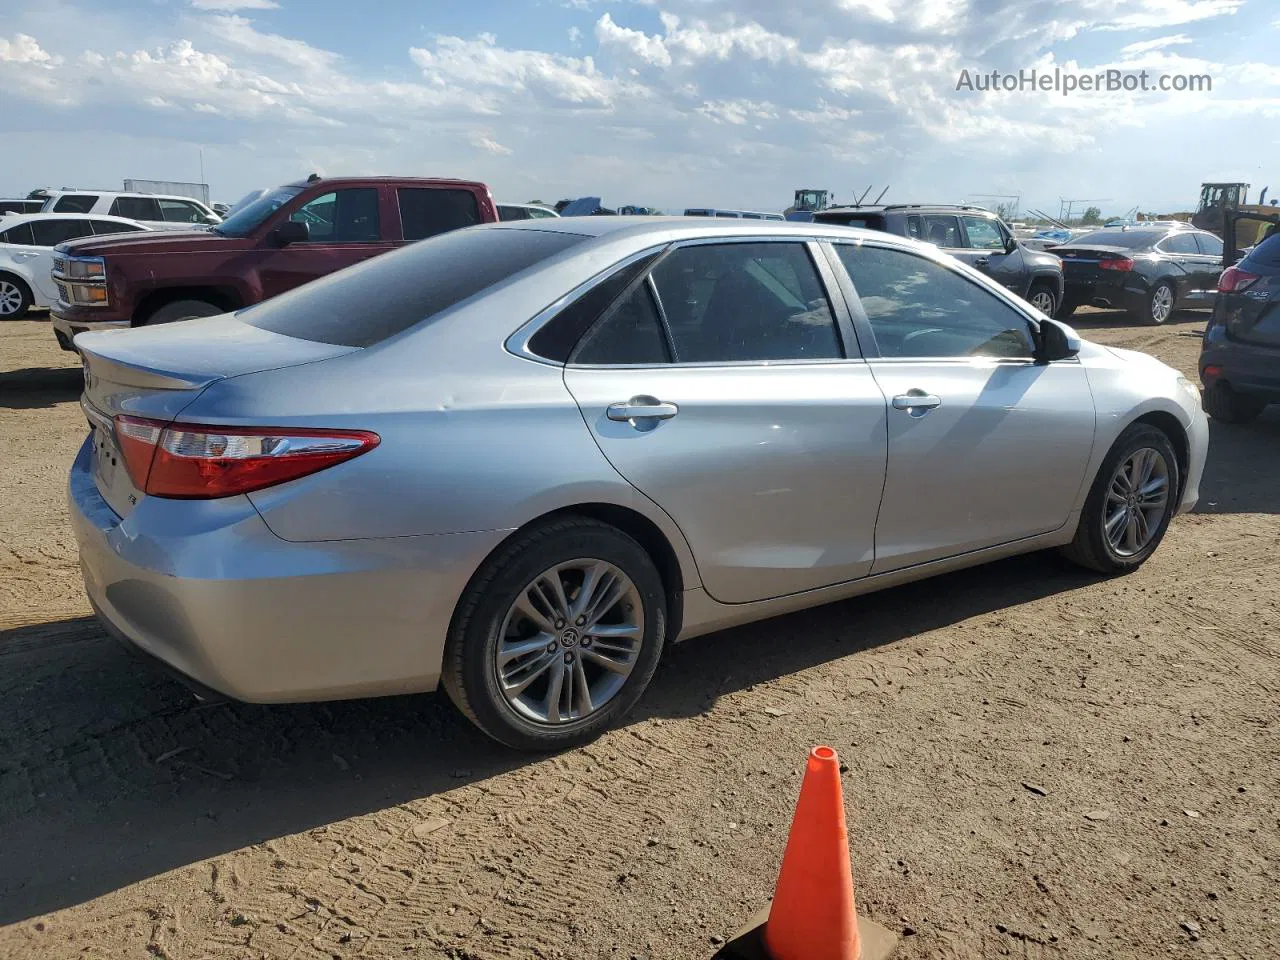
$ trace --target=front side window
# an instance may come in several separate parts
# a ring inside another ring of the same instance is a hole
[[[1029,358],[1033,352],[1027,320],[1002,300],[941,264],[906,251],[870,246],[837,245],[836,250],[850,277],[873,330],[881,356],[905,358],[986,357]]]
[[[52,207],[52,212],[65,213],[90,213],[98,198],[97,195],[68,194],[60,197],[55,201]]]
[[[381,239],[379,216],[379,192],[377,188],[370,187],[338,190],[316,197],[291,215],[290,220],[309,224],[310,242],[331,243],[353,243],[376,242]]]
[[[158,221],[162,219],[159,205],[154,197],[132,197],[122,196],[116,198],[108,212],[112,215],[137,220]]]
[[[499,220],[505,222],[529,219],[529,215],[528,211],[521,207],[512,205],[498,205],[498,214]]]
[[[704,363],[842,358],[843,354],[826,293],[805,245],[797,242],[757,243],[696,244],[675,250],[656,267],[652,274],[670,332],[673,358],[676,363]]]
[[[71,218],[61,219],[36,220],[31,225],[35,245],[51,247],[66,241],[93,235],[93,231],[88,220]]]
[[[919,240],[924,238],[924,235],[921,218],[917,215],[909,215],[906,220],[906,235],[910,238]]]
[[[1003,250],[1005,246],[1005,240],[995,221],[985,218],[973,216],[964,216],[962,220],[968,240],[968,246],[976,249]]]
[[[204,212],[190,202],[180,200],[160,199],[158,201],[162,221],[176,223],[202,224],[206,218]]]
[[[481,223],[480,213],[475,194],[468,190],[429,188],[399,188],[397,192],[404,236],[405,241],[415,241],[457,229]],[[520,212],[524,215],[513,219],[527,219],[527,213]]]
[[[958,218],[954,216],[944,215],[923,215],[924,239],[928,242],[942,248],[959,248],[964,245],[961,237]]]

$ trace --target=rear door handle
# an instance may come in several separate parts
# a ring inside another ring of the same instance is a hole
[[[894,409],[906,411],[909,415],[915,418],[923,417],[928,411],[941,405],[942,401],[939,396],[926,394],[918,390],[893,397],[892,402]]]
[[[977,266],[985,266],[989,264],[989,257],[980,257],[974,260],[974,264]]]
[[[624,402],[617,402],[609,405],[606,412],[609,420],[621,422],[668,420],[676,416],[680,410],[676,404],[664,402],[648,395],[641,395]]]

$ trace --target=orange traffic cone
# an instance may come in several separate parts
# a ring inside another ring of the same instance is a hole
[[[871,921],[857,918],[838,758],[832,747],[820,746],[811,750],[771,907],[758,913],[715,957],[726,960],[884,960],[896,945],[896,937],[887,929]]]

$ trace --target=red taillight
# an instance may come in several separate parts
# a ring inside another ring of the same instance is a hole
[[[1226,269],[1220,276],[1217,289],[1222,293],[1241,292],[1247,289],[1259,280],[1261,276],[1239,269],[1236,265]]]
[[[366,431],[295,428],[225,427],[156,421],[119,415],[115,420],[117,440],[133,485],[151,496],[194,499],[209,499],[242,494],[309,475],[367,452],[381,441],[376,434]]]
[[[1123,272],[1130,272],[1134,269],[1135,263],[1133,259],[1126,257],[1115,257],[1100,260],[1099,265],[1099,269]]]

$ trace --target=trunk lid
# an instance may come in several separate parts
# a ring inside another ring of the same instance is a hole
[[[1099,265],[1103,259],[1131,258],[1136,251],[1128,248],[1117,246],[1096,245],[1088,247],[1059,246],[1053,249],[1053,254],[1062,260],[1064,279],[1069,282],[1086,282],[1109,278],[1114,281],[1116,273],[1102,270]]]
[[[123,415],[170,422],[211,384],[232,377],[324,360],[361,349],[293,338],[250,326],[228,315],[153,327],[80,334],[75,342],[81,354],[86,385],[80,402],[93,434],[95,482],[101,495],[118,515],[125,518],[145,495],[132,484],[115,432],[114,417]]]

